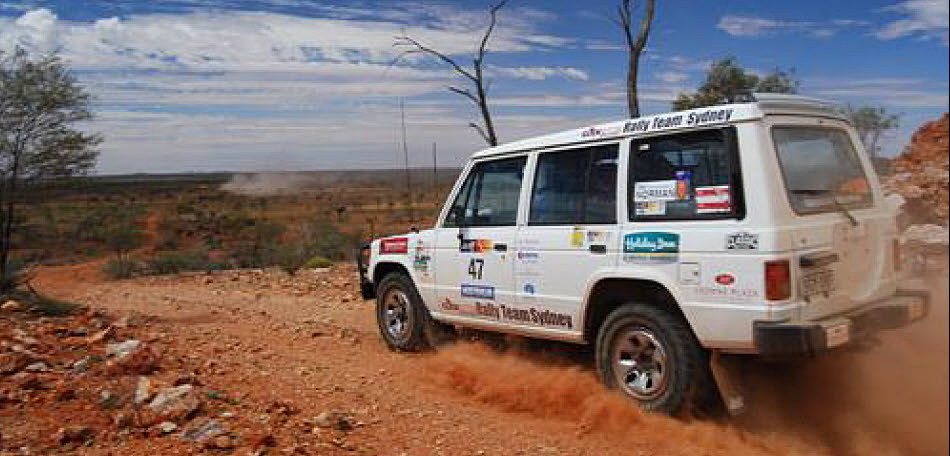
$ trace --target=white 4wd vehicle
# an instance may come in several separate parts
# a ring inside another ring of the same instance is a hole
[[[432,229],[376,240],[364,247],[359,260],[364,298],[377,297],[377,317],[383,339],[392,349],[413,350],[428,346],[431,329],[449,325],[594,345],[597,366],[603,381],[651,409],[675,413],[714,384],[709,362],[721,353],[780,357],[812,355],[849,344],[877,330],[902,326],[928,314],[929,298],[925,293],[902,290],[898,271],[895,211],[882,195],[879,181],[852,127],[827,102],[798,96],[756,94],[754,102],[725,105],[614,122],[520,141],[478,152],[470,159]]]

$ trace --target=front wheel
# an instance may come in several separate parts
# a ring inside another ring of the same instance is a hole
[[[382,279],[378,288],[376,311],[378,324],[382,338],[390,349],[402,351],[422,351],[433,347],[442,341],[443,335],[447,330],[431,318],[420,295],[409,277],[401,273],[392,273]]]
[[[617,389],[635,401],[644,409],[659,411],[674,415],[688,407],[699,406],[710,385],[710,376],[704,362],[705,353],[684,321],[666,311],[650,305],[641,303],[629,303],[612,311],[600,328],[596,344],[596,358],[598,370],[604,382],[609,388]]]

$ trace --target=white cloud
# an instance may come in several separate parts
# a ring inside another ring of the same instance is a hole
[[[948,102],[947,84],[915,78],[810,78],[802,81],[802,88],[803,92],[829,98],[839,102],[849,102],[863,104],[882,104],[890,107],[901,108],[933,108],[946,109]]]
[[[950,4],[945,0],[911,0],[896,4],[884,10],[904,15],[904,18],[886,24],[875,32],[876,37],[883,40],[889,40],[909,36],[916,36],[925,40],[939,40],[943,46],[948,46],[948,25],[950,14]]]
[[[489,68],[492,75],[500,75],[518,79],[537,80],[544,80],[553,77],[563,77],[579,81],[589,81],[589,75],[586,71],[572,67],[497,67],[493,66]]]
[[[685,81],[689,77],[686,73],[674,71],[665,71],[657,74],[658,79],[664,82],[671,83],[677,83]]]
[[[720,18],[716,27],[732,36],[748,38],[767,36],[782,33],[801,33],[808,37],[816,39],[826,39],[835,35],[841,28],[850,27],[858,27],[868,25],[865,21],[850,19],[838,19],[825,22],[801,21],[791,21],[739,15],[727,15]]]
[[[61,21],[49,9],[35,9],[14,20],[0,18],[0,48],[11,48],[14,44],[36,51],[61,50],[64,57],[79,65],[124,65],[138,67],[209,67],[235,65],[280,65],[289,63],[326,61],[388,63],[402,51],[393,47],[394,36],[406,33],[425,43],[433,43],[443,52],[450,54],[469,53],[474,46],[479,28],[469,19],[463,26],[459,17],[469,13],[463,11],[454,15],[444,12],[440,20],[424,25],[409,25],[396,21],[379,21],[302,17],[263,12],[233,11],[197,11],[186,14],[151,14],[98,20],[93,23]],[[513,24],[498,28],[490,44],[492,52],[525,52],[541,47],[565,46],[573,40],[537,33],[523,21],[512,20]],[[440,9],[423,11],[425,15],[440,14]]]

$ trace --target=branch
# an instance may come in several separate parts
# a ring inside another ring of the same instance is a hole
[[[393,64],[400,58],[408,54],[417,53],[424,53],[435,57],[450,65],[455,71],[473,81],[475,81],[475,76],[463,68],[450,57],[423,44],[407,35],[396,36],[394,46],[411,46],[416,49],[408,50],[401,54]]]
[[[509,0],[503,0],[490,8],[490,23],[481,41],[478,53],[477,62],[481,62],[483,59],[485,54],[488,41],[492,33],[497,21],[497,13]]]
[[[478,106],[479,101],[471,91],[467,89],[462,89],[452,86],[448,86],[447,89],[455,93],[463,96],[469,99]]]
[[[641,18],[640,30],[634,48],[638,54],[645,47],[650,32],[651,26],[655,13],[655,0],[647,0],[646,6],[646,10],[642,19]]]
[[[469,126],[477,131],[477,132],[487,143],[491,144],[491,140],[490,139],[482,127],[477,124],[473,122],[472,121],[469,125]]]

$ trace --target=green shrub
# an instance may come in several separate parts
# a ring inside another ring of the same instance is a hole
[[[333,265],[333,261],[324,257],[320,256],[315,256],[308,260],[303,267],[311,269],[327,268]]]
[[[111,279],[115,280],[122,279],[127,279],[132,277],[141,272],[142,267],[140,261],[127,257],[122,256],[111,260],[103,266],[102,270],[105,275]]]
[[[208,259],[207,252],[200,250],[191,250],[193,251],[175,252],[164,252],[157,254],[152,258],[146,261],[146,273],[156,275],[175,274],[188,271],[198,271],[214,269]]]

